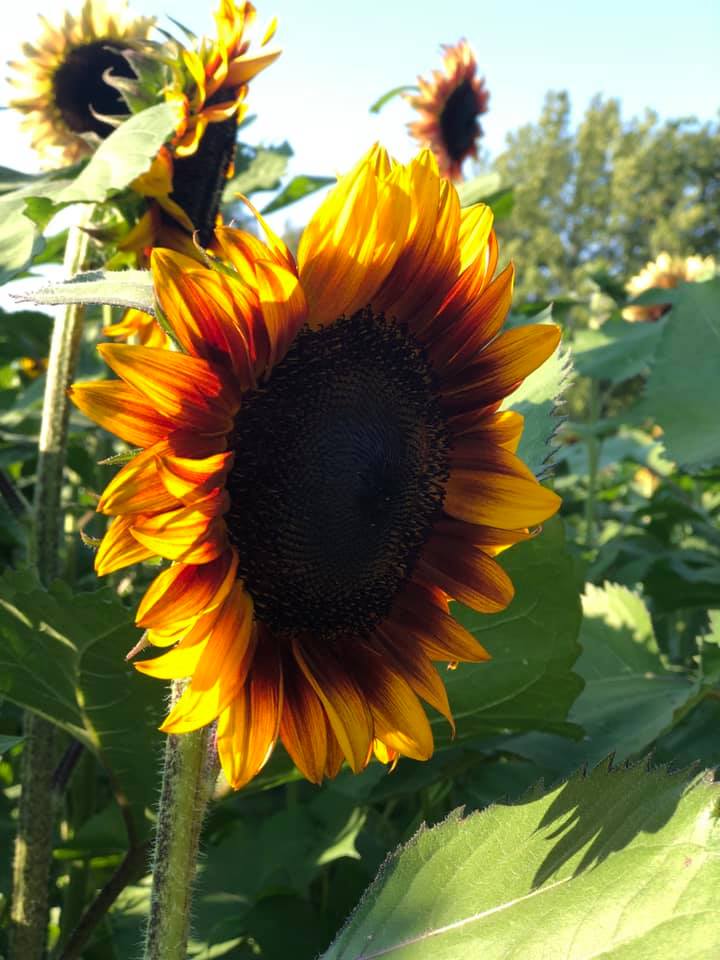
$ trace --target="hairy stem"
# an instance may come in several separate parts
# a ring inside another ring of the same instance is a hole
[[[22,786],[13,870],[13,893],[11,915],[10,960],[41,960],[46,950],[48,910],[48,888],[56,808],[51,787],[57,755],[57,733],[54,726],[42,718],[27,713],[24,723],[25,741],[21,780]],[[39,441],[38,467],[35,500],[34,556],[41,581],[47,585],[58,572],[61,525],[61,494],[69,412],[67,391],[74,374],[82,330],[83,308],[74,305],[66,307],[55,323],[50,347]],[[72,276],[81,269],[87,251],[88,235],[82,228],[92,215],[92,208],[84,208],[80,223],[69,231],[64,263],[65,276]]]
[[[217,774],[217,762],[213,742],[213,727],[207,727],[197,731],[167,738],[153,862],[153,881],[150,910],[145,943],[144,960],[186,960],[192,891],[202,822]],[[178,697],[182,687],[175,683],[173,696]]]

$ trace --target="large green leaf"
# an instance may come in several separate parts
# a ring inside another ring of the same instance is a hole
[[[598,330],[579,330],[572,343],[574,366],[580,374],[613,383],[619,383],[647,370],[652,362],[665,325],[665,320],[654,323],[631,323],[621,320],[610,320]]]
[[[571,670],[581,650],[577,640],[581,617],[579,594],[571,557],[566,550],[562,522],[556,519],[548,523],[538,538],[514,547],[501,557],[501,562],[513,580],[517,594],[508,609],[495,615],[477,614],[455,603],[452,611],[494,657],[489,663],[462,664],[444,676],[457,726],[456,739],[450,739],[445,720],[433,719],[439,746],[451,746],[481,735],[511,731],[542,730],[578,736],[581,730],[566,719],[571,705],[582,689],[582,679]]]
[[[560,420],[556,414],[564,390],[568,383],[572,369],[568,352],[559,347],[543,365],[526,378],[516,391],[503,401],[503,409],[512,409],[522,414],[525,419],[524,429],[517,454],[537,476],[542,476],[548,472],[552,464],[553,451],[557,448],[555,436]],[[550,313],[548,309],[538,317],[541,322],[549,318]]]
[[[129,612],[108,589],[90,593],[74,593],[59,580],[47,591],[39,587],[29,573],[10,572],[0,582],[0,696],[34,712],[67,731],[97,755],[109,773],[117,800],[133,809],[135,826],[139,833],[147,828],[144,809],[153,803],[158,754],[162,738],[156,729],[161,719],[162,701],[158,687],[142,681],[125,661],[125,655],[140,637]]]
[[[48,197],[53,197],[61,193],[70,181],[54,180],[49,177],[41,180],[35,180],[20,188],[4,194],[0,197],[0,284],[5,283],[24,270],[35,255],[41,252],[44,246],[44,240],[40,237],[37,225],[26,213],[28,202],[35,195],[35,191],[40,190]]]
[[[720,277],[707,282],[685,284],[673,290],[663,292],[673,305],[664,327],[639,413],[652,418],[662,427],[668,456],[680,464],[690,467],[699,467],[720,460],[720,433],[717,422],[717,412],[720,407],[720,377],[718,373],[718,357],[720,353]]]
[[[42,305],[61,305],[70,303],[89,304],[108,304],[121,307],[133,307],[151,314],[155,313],[155,306],[151,273],[147,270],[135,270],[113,271],[98,270],[76,275],[70,280],[58,283],[54,283],[14,297],[18,302],[30,302]]]
[[[498,194],[502,187],[502,178],[496,171],[480,175],[469,181],[465,182],[458,187],[458,193],[462,207],[466,207],[479,202],[487,202],[488,198]]]
[[[641,597],[622,586],[607,584],[601,589],[588,583],[583,601],[584,615],[580,636],[583,651],[576,668],[585,680],[585,688],[570,711],[569,719],[584,727],[586,735],[581,743],[569,743],[558,738],[535,733],[514,739],[507,744],[508,749],[559,773],[566,773],[588,762],[595,763],[612,752],[618,760],[644,753],[655,740],[671,726],[676,713],[687,705],[698,693],[698,685],[682,672],[666,669],[660,657],[649,614]]]
[[[720,789],[709,782],[647,771],[638,766],[610,772],[601,766],[588,777],[579,776],[544,796],[534,796],[514,806],[495,806],[464,819],[457,812],[436,828],[420,831],[411,842],[390,857],[347,924],[321,960],[475,960],[547,960],[553,958],[632,960],[669,960],[676,956],[705,960],[720,955],[720,926],[717,922],[717,890],[720,883],[720,833],[717,818]]]
[[[131,117],[120,125],[98,148],[87,165],[78,176],[61,190],[50,195],[38,186],[30,196],[42,198],[48,197],[52,202],[52,209],[78,202],[102,202],[114,193],[124,189],[137,177],[146,172],[158,151],[171,137],[175,129],[176,107],[169,103],[162,103],[147,109]]]

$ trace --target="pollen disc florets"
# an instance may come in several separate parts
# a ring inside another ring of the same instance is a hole
[[[276,630],[295,634],[307,630],[333,639],[361,635],[386,614],[399,587],[405,581],[440,509],[449,466],[446,428],[433,392],[428,365],[417,344],[402,328],[367,309],[324,328],[302,332],[286,358],[273,370],[270,382],[243,400],[230,443],[237,457],[227,482],[232,505],[226,519],[229,536],[240,557],[238,572],[254,601],[257,615]]]

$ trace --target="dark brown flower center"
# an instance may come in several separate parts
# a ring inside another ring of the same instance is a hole
[[[196,151],[192,155],[174,160],[172,198],[187,214],[198,232],[198,242],[205,248],[212,242],[216,220],[227,179],[227,174],[235,154],[238,120],[235,115],[223,121],[208,124]],[[226,90],[222,98],[229,97]],[[207,105],[213,105],[211,97]]]
[[[70,50],[54,74],[53,85],[55,103],[69,129],[78,134],[92,132],[105,139],[114,130],[113,126],[100,120],[95,114],[106,116],[124,116],[129,113],[129,109],[117,90],[105,82],[104,75],[109,69],[115,75],[128,78],[136,77],[122,51],[123,46],[114,41],[100,40]]]
[[[439,121],[445,148],[453,161],[460,162],[470,153],[480,132],[477,121],[478,111],[476,95],[470,80],[464,80],[449,96],[440,114]]]
[[[322,329],[302,332],[284,360],[274,369],[267,385],[244,398],[230,442],[237,456],[227,483],[232,505],[226,519],[229,536],[239,555],[239,573],[253,598],[258,618],[280,633],[311,633],[333,638],[363,635],[389,611],[393,598],[409,574],[441,508],[448,471],[448,443],[446,427],[434,395],[428,364],[418,344],[395,323],[373,314],[369,308]]]

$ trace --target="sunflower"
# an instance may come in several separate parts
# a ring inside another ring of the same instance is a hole
[[[442,174],[454,180],[461,179],[463,162],[469,157],[477,157],[477,142],[483,132],[477,117],[487,112],[489,95],[482,78],[477,77],[477,63],[474,53],[466,40],[462,39],[455,46],[443,45],[444,71],[434,71],[430,80],[418,77],[420,92],[414,96],[407,96],[408,102],[420,113],[420,119],[408,125],[409,132],[423,145],[429,146],[435,154]]]
[[[641,272],[629,280],[625,288],[630,296],[635,297],[649,289],[673,289],[683,282],[700,282],[711,278],[715,274],[716,266],[714,258],[710,256],[704,259],[698,256],[681,257],[673,256],[666,252],[662,252],[655,261],[648,262]],[[665,304],[635,305],[626,308],[621,312],[625,319],[632,322],[656,322],[671,308],[670,302]]]
[[[267,47],[277,28],[274,18],[264,31],[255,50],[253,42],[256,11],[251,3],[221,0],[215,15],[217,34],[215,41],[203,38],[194,50],[189,50],[172,40],[169,51],[148,43],[144,52],[154,67],[164,59],[171,71],[164,96],[178,106],[176,136],[171,146],[160,149],[149,171],[133,183],[133,190],[148,200],[147,210],[120,245],[120,250],[135,252],[138,266],[146,266],[150,250],[157,246],[168,247],[195,259],[201,259],[194,238],[204,247],[212,246],[215,229],[221,221],[219,209],[224,187],[233,170],[238,125],[247,112],[245,99],[250,81],[281,54],[279,49]],[[128,311],[120,322],[104,328],[104,335],[135,341],[147,345],[162,345],[166,337],[151,317],[139,311]],[[142,79],[142,58],[134,58],[134,62]]]
[[[108,74],[128,78],[135,76],[123,52],[135,42],[146,38],[154,21],[150,18],[130,16],[124,0],[85,0],[81,13],[76,18],[66,11],[62,24],[55,26],[40,16],[43,32],[34,44],[26,42],[22,48],[25,59],[8,64],[17,74],[8,80],[18,91],[18,96],[8,104],[27,116],[21,125],[32,133],[32,144],[48,165],[72,163],[91,152],[98,141],[108,136],[115,127],[104,118],[127,115],[129,110],[118,91],[105,81]]]
[[[152,201],[145,216],[123,245],[124,249],[142,249],[163,244],[188,253],[177,241],[178,229],[185,234],[185,247],[191,247],[191,236],[196,230],[201,246],[210,246],[216,224],[223,189],[233,167],[238,125],[248,111],[245,101],[249,82],[280,55],[280,49],[267,47],[276,30],[276,20],[272,20],[260,39],[257,51],[251,43],[256,15],[255,7],[249,2],[238,4],[233,0],[221,0],[215,15],[218,36],[212,41],[204,37],[195,50],[189,50],[174,42],[170,44],[171,56],[157,49],[157,58],[164,57],[172,72],[165,91],[166,99],[177,104],[179,119],[171,148],[160,151],[150,171],[132,184],[135,190]]]
[[[217,721],[217,748],[227,780],[237,789],[261,771],[279,738],[302,773],[313,782],[336,774],[344,758],[355,772],[365,768],[373,753],[383,761],[430,758],[434,741],[421,698],[453,723],[446,690],[432,662],[485,661],[489,655],[456,620],[447,604],[450,597],[488,614],[505,608],[513,596],[512,582],[493,557],[558,510],[559,498],[543,487],[515,454],[524,423],[520,414],[499,409],[504,398],[557,347],[560,331],[550,324],[500,331],[511,302],[513,265],[494,276],[498,252],[489,208],[481,204],[461,210],[456,190],[440,173],[429,150],[402,166],[376,146],[332,190],[302,235],[297,261],[257,214],[267,241],[236,229],[218,229],[218,261],[208,267],[169,250],[154,250],[151,265],[158,307],[173,327],[181,352],[107,343],[97,349],[121,379],[75,385],[72,399],[89,417],[142,451],[119,471],[100,497],[98,509],[113,518],[95,559],[100,576],[159,555],[169,561],[144,594],[136,616],[148,643],[168,652],[136,663],[137,670],[157,678],[192,678],[161,728],[176,735]]]

